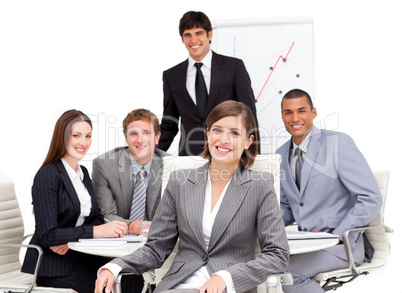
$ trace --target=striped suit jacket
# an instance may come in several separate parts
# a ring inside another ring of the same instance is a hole
[[[36,225],[35,231],[30,243],[41,246],[44,252],[38,274],[40,276],[52,277],[69,275],[73,268],[73,252],[69,250],[65,255],[59,255],[50,250],[49,247],[63,244],[83,238],[93,238],[93,226],[105,223],[103,217],[96,202],[95,195],[87,169],[81,165],[84,176],[83,182],[91,196],[92,202],[92,206],[90,214],[81,226],[75,228],[75,225],[80,213],[80,203],[72,183],[62,162],[59,160],[42,167],[36,174],[32,188],[32,193],[34,210]],[[28,248],[21,271],[28,273],[33,273],[36,264],[37,252],[33,249]]]
[[[197,169],[179,170],[172,173],[151,226],[148,241],[143,248],[125,257],[112,261],[122,267],[124,271],[129,271],[139,274],[152,269],[160,267],[172,251],[179,236],[180,238],[178,252],[170,269],[156,288],[156,293],[173,288],[182,282],[200,267],[205,265],[210,275],[220,270],[225,269],[230,273],[233,279],[236,292],[256,292],[256,286],[265,281],[269,274],[286,271],[288,263],[289,251],[285,230],[279,207],[273,186],[273,180],[271,174],[248,170],[239,167],[234,174],[215,220],[208,249],[206,248],[202,229],[202,218],[209,163]],[[261,255],[254,259],[255,242],[258,237],[262,250]]]

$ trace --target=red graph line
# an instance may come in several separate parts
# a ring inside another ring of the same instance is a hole
[[[274,71],[276,67],[280,60],[281,59],[285,61],[285,63],[293,47],[295,42],[293,42],[285,58],[282,57],[282,55],[280,55],[270,73],[268,77],[261,90],[256,99],[257,100],[258,100],[265,87]]]

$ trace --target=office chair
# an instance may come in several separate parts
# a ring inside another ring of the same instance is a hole
[[[0,183],[0,292],[8,293],[15,292],[55,292],[76,293],[76,291],[71,289],[56,288],[42,287],[36,286],[36,278],[43,251],[40,246],[26,244],[22,244],[25,239],[31,235],[24,236],[24,228],[23,221],[14,189],[14,184],[11,182]],[[21,264],[19,258],[20,248],[35,248],[39,254],[37,262],[34,275],[20,272]]]
[[[359,228],[348,230],[343,233],[344,244],[349,264],[348,268],[327,272],[319,273],[314,279],[319,282],[324,282],[322,286],[324,291],[335,290],[343,285],[352,281],[361,275],[367,275],[370,271],[375,270],[381,267],[385,264],[390,251],[390,245],[387,233],[392,233],[393,230],[384,224],[384,209],[387,190],[387,186],[390,174],[389,171],[373,172],[383,198],[383,203],[381,208],[376,217],[368,227]],[[364,232],[374,249],[375,250],[371,262],[365,262],[358,266],[355,265],[350,247],[348,236],[351,231],[364,231]]]

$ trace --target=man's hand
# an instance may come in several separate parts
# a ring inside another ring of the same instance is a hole
[[[206,293],[204,292],[211,293],[221,293],[225,290],[226,286],[226,284],[224,280],[219,276],[217,275],[213,275],[211,278],[200,287],[200,293]]]
[[[141,223],[144,221],[138,220],[134,220],[129,223],[128,230],[130,234],[141,234]]]
[[[53,252],[58,254],[61,255],[65,255],[69,249],[68,245],[66,244],[61,244],[63,245],[53,246],[49,247]]]
[[[115,281],[115,278],[112,272],[107,269],[102,269],[102,270],[97,279],[95,285],[95,293],[102,293],[103,291],[103,289],[106,285],[105,292],[106,293],[110,293],[112,290],[113,285]]]

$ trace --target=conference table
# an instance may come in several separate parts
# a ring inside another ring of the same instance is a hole
[[[321,235],[318,233],[292,231],[287,231],[290,254],[298,254],[312,252],[334,246],[339,243],[339,238],[335,235],[324,233]],[[125,241],[117,246],[109,246],[107,245],[103,246],[101,242],[97,243],[97,241],[89,241],[84,245],[80,242],[69,242],[68,245],[70,249],[83,253],[109,257],[122,257],[131,253],[143,246],[142,242],[130,242],[124,243]],[[149,274],[149,272],[144,274],[144,278],[148,279],[147,283],[159,283],[163,275],[165,275],[168,269],[172,263],[177,251],[177,243],[173,252],[165,262],[161,268],[155,270],[154,274]],[[257,240],[257,243],[255,253],[256,257],[260,252],[260,248]],[[116,240],[108,240],[111,241],[119,241],[117,237]],[[94,246],[90,244],[94,242]],[[117,292],[120,292],[117,288]]]
[[[288,241],[290,250],[290,254],[298,254],[311,252],[327,248],[338,244],[339,240],[336,236],[331,237],[331,236],[325,233],[320,237],[321,235],[315,233],[314,237],[307,237],[311,234],[305,232],[287,231],[288,233]],[[70,249],[88,254],[111,257],[121,257],[130,254],[144,245],[140,242],[128,242],[118,246],[104,246],[100,245],[95,242],[93,246],[88,245],[82,246],[81,242],[69,242],[68,245]],[[289,237],[290,233],[293,237]]]

